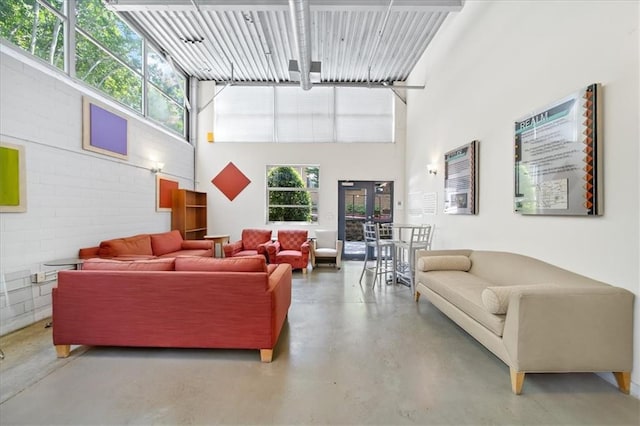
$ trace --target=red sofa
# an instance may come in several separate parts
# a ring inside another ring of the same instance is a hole
[[[96,257],[109,258],[143,258],[166,257],[189,256],[213,256],[213,247],[211,241],[197,240],[184,240],[178,230],[174,230],[168,232],[152,234],[142,234],[129,237],[113,239],[102,241],[98,247],[81,248],[79,251],[79,258],[84,259]]]
[[[197,348],[259,349],[262,362],[270,362],[291,302],[292,273],[289,265],[267,265],[262,255],[251,258],[221,259],[197,257],[185,257],[136,261],[121,261],[101,259],[88,259],[81,270],[65,270],[58,273],[58,287],[53,289],[53,341],[59,358],[70,354],[70,345]]]

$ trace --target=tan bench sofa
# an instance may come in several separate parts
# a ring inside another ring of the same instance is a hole
[[[556,372],[613,372],[620,390],[629,394],[633,354],[633,293],[577,274],[527,256],[504,252],[461,250],[447,250],[431,251],[421,250],[416,252],[416,302],[422,294],[434,305],[509,366],[513,393],[521,394],[525,373]]]

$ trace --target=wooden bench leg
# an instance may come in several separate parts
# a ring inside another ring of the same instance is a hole
[[[260,349],[260,352],[261,362],[265,363],[269,363],[272,361],[273,351],[272,349]]]
[[[524,381],[525,373],[523,372],[519,372],[512,368],[510,368],[511,384],[513,393],[517,395],[520,395],[521,393]]]
[[[613,372],[615,378],[618,385],[620,391],[626,394],[630,394],[631,372],[629,371],[625,371],[623,372]]]
[[[55,345],[56,352],[58,358],[67,358],[70,354],[70,345]]]

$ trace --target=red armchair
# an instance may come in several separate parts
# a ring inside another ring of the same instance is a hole
[[[277,264],[286,263],[291,265],[293,269],[302,269],[303,274],[307,272],[307,267],[309,259],[310,245],[308,238],[308,232],[305,230],[278,230],[278,240],[266,246],[269,262],[271,264]]]
[[[241,240],[231,243],[223,245],[224,257],[247,256],[259,254],[267,256],[266,245],[270,243],[272,232],[271,230],[256,229],[244,229],[242,232]]]

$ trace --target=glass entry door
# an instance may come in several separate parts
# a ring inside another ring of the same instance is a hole
[[[382,223],[389,223],[393,221],[393,182],[389,181],[339,181],[339,207],[338,230],[339,238],[344,242],[342,258],[346,260],[364,260],[365,248],[363,229],[363,224],[367,221]],[[373,256],[373,252],[369,252],[369,259]]]

